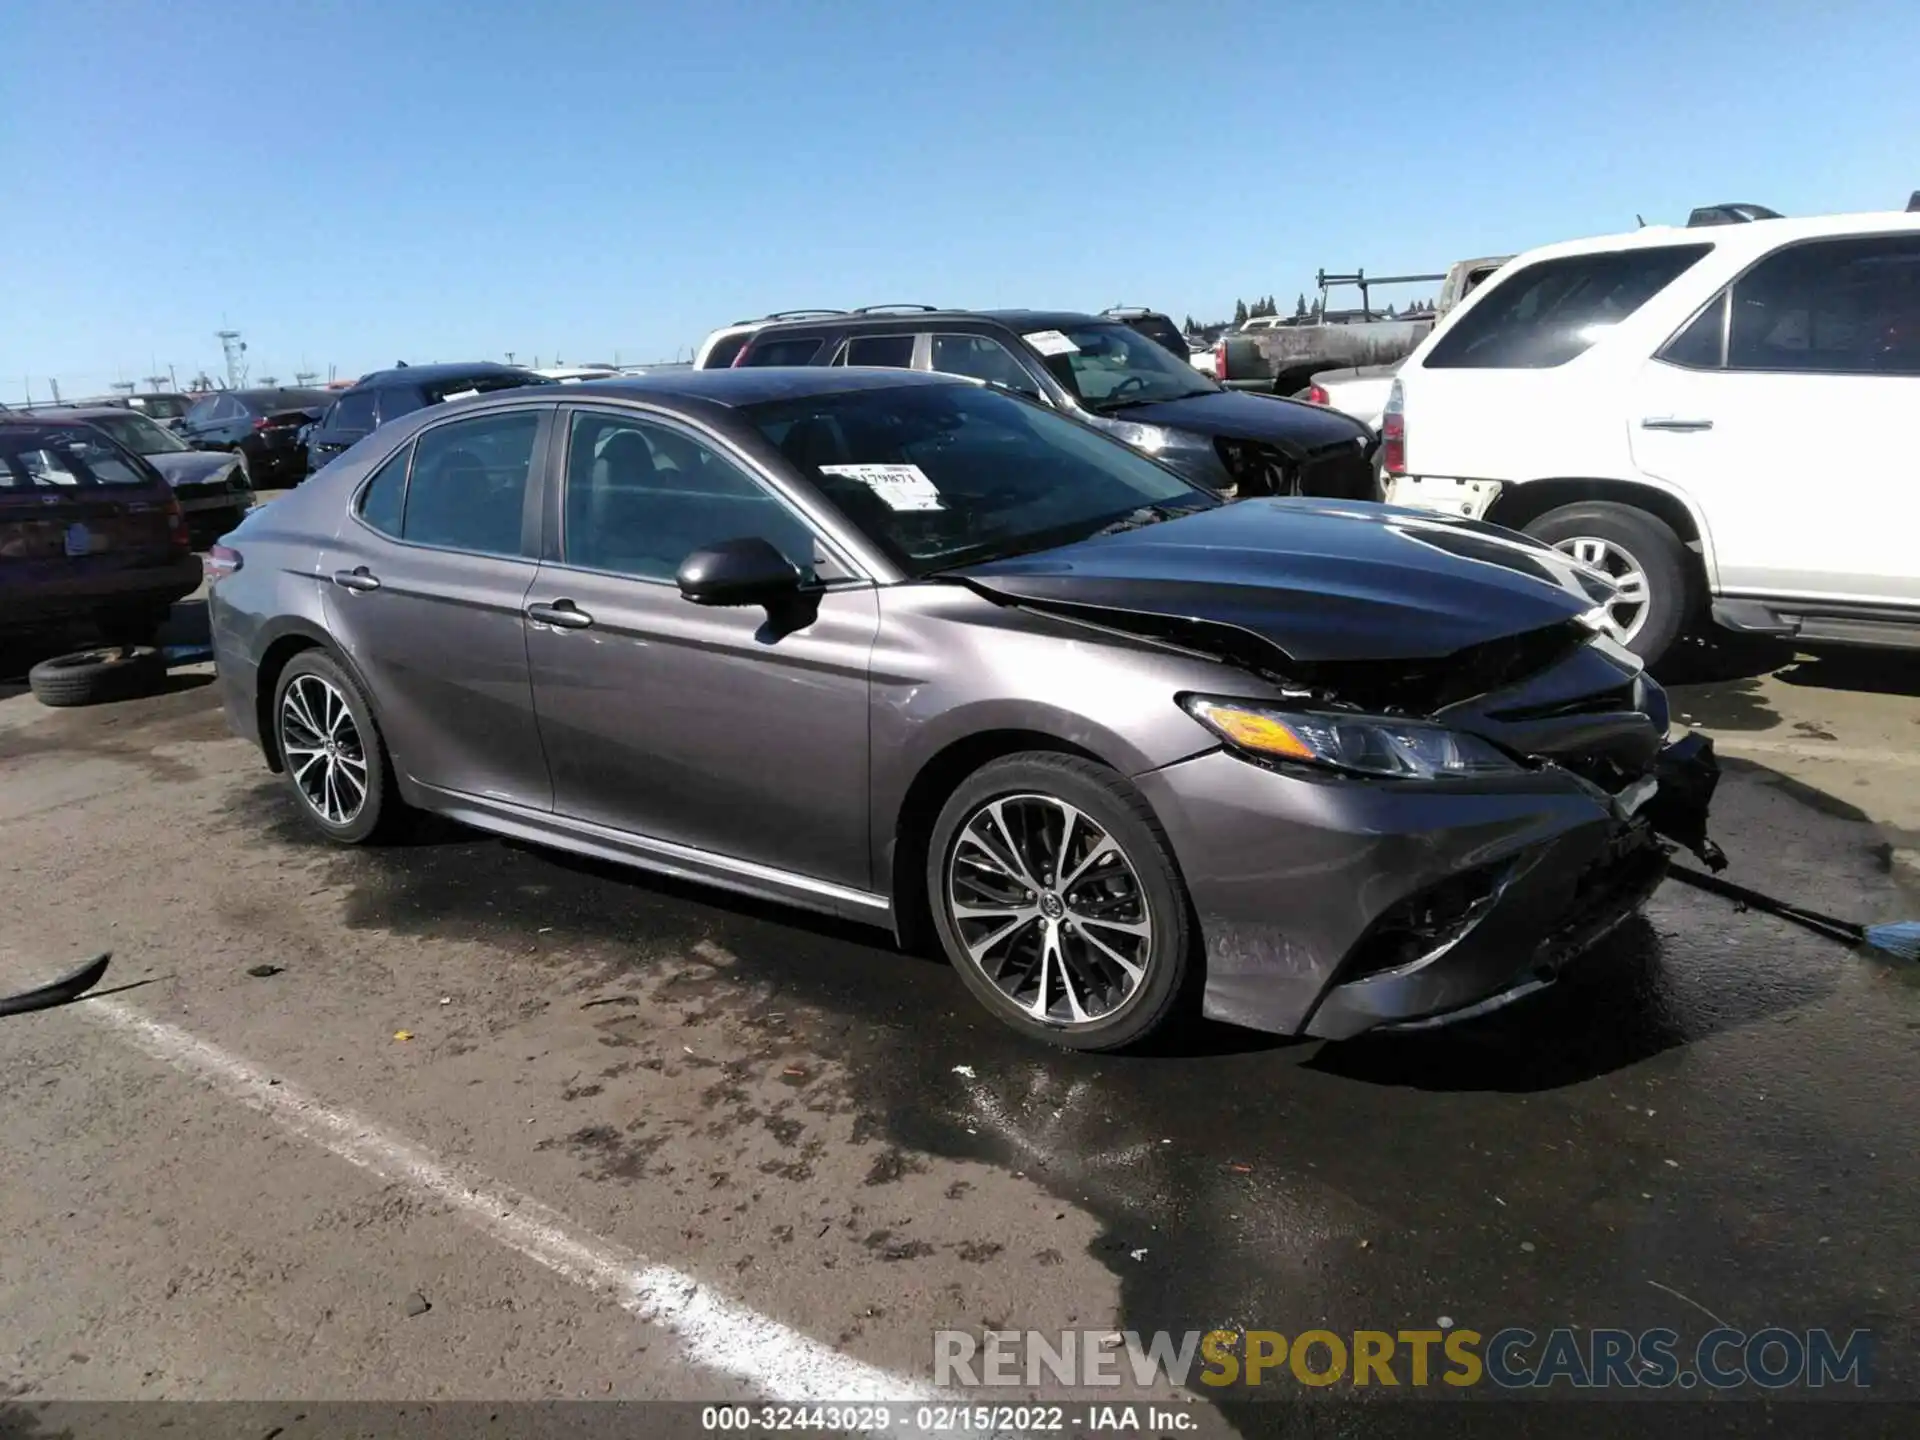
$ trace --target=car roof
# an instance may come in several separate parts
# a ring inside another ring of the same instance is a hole
[[[923,385],[973,384],[965,378],[912,370],[871,367],[768,366],[670,372],[567,385],[560,403],[573,403],[596,396],[620,399],[696,400],[731,407],[782,399]]]
[[[395,385],[411,385],[506,374],[535,374],[531,369],[492,362],[453,362],[400,367],[369,372],[348,388],[354,390]]]
[[[1698,243],[1757,256],[1784,243],[1835,236],[1883,233],[1920,233],[1920,214],[1884,211],[1760,220],[1709,226],[1656,225],[1628,232],[1554,243],[1534,248],[1512,258],[1516,261],[1530,262],[1568,256]]]
[[[759,326],[757,338],[779,331],[807,331],[844,328],[851,326],[883,325],[895,329],[918,330],[930,324],[978,322],[997,324],[1021,332],[1089,325],[1124,325],[1121,319],[1075,311],[1014,309],[970,310],[951,310],[858,312],[781,322]]]

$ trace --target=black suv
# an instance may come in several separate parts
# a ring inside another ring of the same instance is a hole
[[[1214,491],[1240,496],[1298,494],[1362,500],[1379,499],[1373,455],[1377,440],[1368,427],[1338,412],[1269,395],[1227,391],[1164,346],[1120,319],[1052,311],[948,311],[888,306],[890,313],[859,312],[765,326],[750,337],[735,366],[834,365],[910,368],[970,376],[1069,413]]]
[[[556,383],[530,370],[489,362],[404,366],[365,374],[352,387],[340,392],[307,439],[312,468],[316,470],[385,423],[404,414],[468,394]]]

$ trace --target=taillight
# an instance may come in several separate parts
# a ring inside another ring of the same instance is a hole
[[[190,534],[185,514],[177,498],[170,494],[167,499],[165,511],[168,524],[170,546],[179,553],[190,553],[192,548]]]
[[[1215,378],[1221,380],[1228,379],[1228,348],[1226,339],[1222,338],[1216,342],[1214,353],[1216,372]]]
[[[1320,384],[1312,384],[1307,391],[1304,399],[1311,403],[1323,406],[1330,406],[1330,395]]]
[[[254,419],[251,427],[253,431],[258,432],[268,429],[272,423],[269,417],[261,416]]]
[[[214,544],[203,558],[203,571],[207,581],[212,582],[233,575],[243,567],[243,558],[240,552],[224,545]]]
[[[1380,429],[1382,466],[1387,475],[1401,476],[1407,473],[1406,427],[1403,392],[1400,380],[1393,381]]]

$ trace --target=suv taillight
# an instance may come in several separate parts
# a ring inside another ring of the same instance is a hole
[[[1215,378],[1223,381],[1228,378],[1228,347],[1226,339],[1222,337],[1216,343],[1214,353],[1216,373]]]
[[[1307,401],[1314,404],[1324,406],[1330,406],[1330,397],[1327,391],[1318,384],[1311,384],[1304,397]]]
[[[1381,447],[1382,467],[1389,476],[1404,476],[1407,470],[1406,429],[1402,384],[1397,378],[1392,385],[1381,423]]]

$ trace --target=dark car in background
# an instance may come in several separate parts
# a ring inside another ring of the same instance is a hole
[[[290,388],[256,388],[211,393],[199,398],[181,419],[178,432],[193,448],[237,452],[253,486],[257,488],[281,488],[298,484],[308,473],[307,433],[332,399],[325,390]]]
[[[166,428],[139,411],[114,407],[77,407],[62,417],[87,421],[124,448],[145,459],[167,479],[185,515],[193,545],[203,547],[237,525],[254,501],[254,491],[238,454],[193,449]]]
[[[1226,391],[1158,341],[1119,320],[1068,312],[1018,310],[839,315],[765,326],[750,336],[734,367],[790,365],[899,367],[972,377],[1052,406],[1118,439],[1215,493],[1243,498],[1284,494],[1370,500],[1379,498],[1372,431],[1346,416],[1291,399]]]
[[[349,388],[330,397],[332,403],[308,438],[312,466],[316,470],[388,421],[420,409],[466,395],[558,382],[524,368],[485,362],[397,367],[368,374]]]
[[[935,936],[985,1008],[1023,1033],[1085,1050],[1119,1048],[1155,1031],[1197,986],[1207,1015],[1263,1030],[1331,1038],[1480,1012],[1548,985],[1576,955],[1633,913],[1666,873],[1658,826],[1704,832],[1712,753],[1695,738],[1669,745],[1666,696],[1592,619],[1611,587],[1554,549],[1486,525],[1370,505],[1288,498],[1228,503],[1055,409],[978,383],[902,370],[733,368],[484,396],[407,416],[227,537],[211,557],[209,613],[224,708],[325,838],[360,844],[413,805],[511,836],[889,927],[910,947]]]
[[[109,438],[94,423],[70,418],[0,416],[0,636],[10,640],[57,633],[76,625],[93,626],[110,644],[149,644],[168,617],[172,603],[196,590],[202,579],[201,561],[192,553],[185,517],[168,481],[153,465]]]

